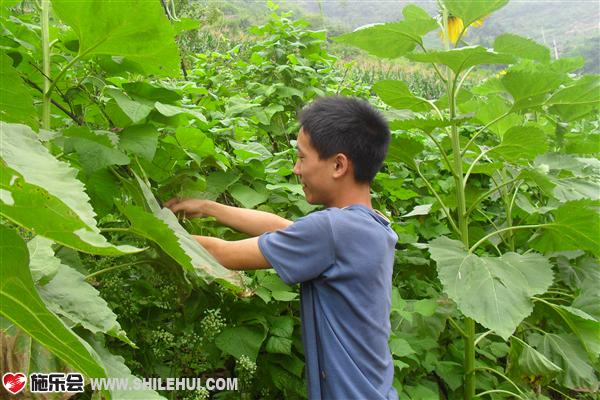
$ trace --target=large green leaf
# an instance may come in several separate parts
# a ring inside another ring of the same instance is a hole
[[[600,256],[600,221],[597,202],[586,200],[576,200],[567,202],[551,212],[553,220],[546,223],[540,233],[533,236],[529,243],[531,247],[541,252],[546,253],[568,250],[586,250]]]
[[[235,183],[237,184],[232,185],[228,190],[232,197],[236,200],[245,208],[253,208],[259,204],[263,203],[268,199],[269,195],[268,193],[260,193],[248,186],[240,183]]]
[[[523,160],[533,160],[537,155],[545,153],[548,147],[546,135],[541,129],[535,127],[523,126],[514,126],[504,133],[501,144],[495,147],[490,153],[490,155],[496,155],[506,160],[516,162]]]
[[[500,53],[512,54],[513,55],[522,58],[530,59],[546,63],[550,61],[550,49],[530,39],[513,34],[507,33],[496,37],[494,44],[494,50]]]
[[[579,79],[574,81],[574,83],[555,92],[546,102],[547,105],[579,105],[596,104],[600,103],[600,75],[595,74],[593,75],[584,75]]]
[[[101,360],[106,371],[108,377],[113,378],[120,378],[127,379],[130,387],[135,387],[135,380],[140,378],[135,377],[125,363],[125,360],[120,356],[111,354],[102,343],[92,339],[89,339],[91,345]],[[165,399],[156,392],[148,388],[137,390],[119,390],[121,389],[116,387],[109,391],[115,400],[146,400]]]
[[[246,143],[240,143],[230,140],[229,143],[234,149],[234,153],[237,157],[239,159],[245,162],[248,162],[253,160],[264,161],[269,159],[273,157],[271,153],[265,146],[260,143],[256,142]]]
[[[271,336],[267,341],[265,346],[265,350],[269,353],[282,354],[290,355],[292,346],[292,339],[276,336]]]
[[[151,162],[154,157],[158,143],[159,133],[154,125],[148,124],[143,125],[136,125],[125,128],[119,135],[119,147],[124,150],[128,151],[145,159]]]
[[[422,43],[422,36],[429,32],[438,28],[436,21],[424,10],[414,5],[408,5],[403,10],[404,20],[399,22],[383,24],[359,29],[353,32],[339,36],[334,40],[358,47],[378,57],[394,58],[399,57],[413,50],[418,45]]]
[[[0,52],[0,80],[2,84],[0,87],[0,119],[7,122],[24,123],[37,130],[39,124],[36,111],[33,105],[33,98],[29,89],[19,75],[16,69],[12,67],[13,61],[9,56]]]
[[[0,277],[0,314],[12,322],[34,339],[46,347],[62,360],[77,371],[81,372],[89,377],[105,377],[106,373],[101,365],[94,357],[93,352],[86,343],[76,335],[55,315],[47,309],[35,288],[29,269],[29,258],[27,246],[15,231],[0,224]]]
[[[104,91],[115,100],[117,104],[126,115],[130,118],[133,123],[138,123],[143,121],[149,114],[152,111],[153,107],[143,103],[128,98],[126,94],[119,90],[113,88],[109,88]]]
[[[479,120],[482,124],[487,125],[489,130],[495,133],[501,138],[507,130],[515,126],[523,124],[523,117],[515,113],[509,113],[511,107],[510,103],[501,96],[491,96],[484,99],[474,99],[459,105],[462,112],[475,112],[475,119]]]
[[[584,199],[600,200],[600,177],[594,164],[598,162],[596,159],[589,159],[577,158],[567,154],[548,153],[537,157],[534,161],[534,168],[521,171],[520,176],[539,187],[545,194],[561,202]]]
[[[537,157],[534,162],[534,168],[528,169],[521,171],[520,176],[528,182],[536,185],[547,195],[554,198],[560,202],[585,199],[600,200],[600,177],[598,173],[597,160],[593,159],[577,158],[568,154],[548,153]]]
[[[128,206],[127,209],[132,219],[133,228],[141,235],[156,242],[164,251],[176,260],[188,271],[199,276],[207,282],[215,281],[236,291],[240,291],[244,287],[241,274],[228,269],[219,264],[216,259],[197,242],[179,223],[176,216],[167,208],[162,208],[155,199],[148,184],[136,175],[137,180],[152,214],[147,213],[136,207]]]
[[[597,108],[600,103],[600,75],[586,75],[577,80],[573,84],[558,90],[545,103],[551,106],[550,111],[557,114],[565,121],[572,121],[581,118]]]
[[[160,86],[156,86],[144,81],[139,81],[135,82],[123,83],[121,86],[127,93],[130,96],[135,100],[144,102],[149,105],[153,105],[157,101],[167,104],[174,103],[182,98],[181,94],[173,90]]]
[[[254,325],[252,326],[242,326],[225,328],[215,339],[215,343],[219,349],[228,354],[232,355],[238,359],[245,354],[251,361],[255,362],[261,345],[266,337],[266,331],[264,327]]]
[[[26,125],[0,123],[0,152],[3,162],[0,166],[0,214],[24,227],[61,244],[92,254],[118,255],[140,251],[140,249],[127,245],[115,246],[107,242],[106,238],[101,235],[94,219],[95,215],[82,183],[75,178],[77,171],[65,163],[55,159],[38,140],[34,132]]]
[[[397,80],[384,80],[382,81],[378,81],[373,87],[373,91],[387,104],[397,109],[409,109],[415,111],[427,111],[431,109],[431,105],[427,104],[427,100],[413,95],[407,85],[403,81]]]
[[[518,359],[518,363],[521,370],[528,375],[552,376],[562,371],[562,369],[547,358],[541,353],[534,348],[526,344],[525,344]]]
[[[595,283],[600,282],[597,277],[592,279],[588,282],[583,282],[579,286],[583,288],[580,293],[573,302],[572,307],[578,308],[599,321],[600,321],[600,287]],[[596,275],[600,274],[600,270],[596,271]]]
[[[597,358],[600,353],[600,322],[594,317],[582,310],[573,306],[555,305],[554,307],[569,327],[581,341],[583,346],[590,354],[593,358]]]
[[[556,89],[568,79],[566,74],[543,70],[539,71],[535,70],[509,70],[501,79],[501,83],[511,95],[513,99],[513,105],[511,111],[517,111],[543,104],[546,100],[548,93]]]
[[[57,273],[61,264],[60,260],[54,256],[54,252],[51,246],[54,243],[50,240],[41,236],[36,236],[27,243],[30,257],[30,261],[29,265],[33,280],[38,285],[43,285],[49,282]]]
[[[471,46],[443,51],[439,51],[424,53],[412,53],[407,55],[407,58],[414,61],[440,64],[447,65],[456,75],[473,66],[487,64],[512,64],[515,60],[513,56],[508,54],[501,54],[480,46]]]
[[[202,113],[197,110],[193,108],[187,108],[168,104],[164,104],[157,101],[154,105],[155,109],[161,114],[165,116],[170,117],[181,114],[189,115],[197,119],[202,122],[207,122],[206,117]]]
[[[425,149],[424,145],[419,141],[413,138],[393,137],[391,140],[388,150],[386,161],[395,162],[402,162],[411,168],[416,169],[416,162],[415,157]]]
[[[533,311],[531,297],[545,292],[552,283],[553,275],[549,261],[541,255],[533,253],[522,255],[510,252],[498,257],[483,257],[467,253],[461,242],[441,236],[428,243],[431,256],[437,263],[438,275],[448,296],[457,303],[458,308],[466,315],[489,329],[493,330],[506,340],[523,320]]]
[[[200,157],[207,157],[215,154],[215,149],[213,141],[203,132],[199,129],[188,127],[179,127],[176,132],[176,137],[178,142],[184,150],[192,152]]]
[[[79,57],[98,55],[122,56],[142,66],[146,72],[159,75],[178,76],[180,60],[178,47],[175,42],[173,29],[162,8],[160,2],[150,2],[143,0],[120,1],[116,0],[92,0],[75,2],[68,0],[52,0],[53,9],[62,21],[73,28],[79,40]]]
[[[208,282],[216,280],[220,283],[238,290],[242,286],[241,279],[238,273],[226,269],[219,264],[186,232],[174,232],[165,220],[169,220],[178,224],[177,219],[172,213],[168,216],[170,210],[164,209],[155,214],[148,213],[138,207],[129,205],[121,208],[121,210],[131,222],[131,230],[138,235],[142,236],[156,243],[192,276],[199,276]]]
[[[96,289],[84,280],[84,275],[72,268],[64,264],[55,256],[51,246],[52,242],[45,240],[38,240],[33,252],[30,250],[31,265],[58,265],[57,272],[48,283],[37,285],[38,292],[50,310],[67,318],[71,321],[82,326],[95,334],[101,332],[117,338],[133,346],[134,345],[129,339],[117,321],[117,317]]]
[[[588,361],[586,353],[575,336],[572,335],[547,333],[543,335],[533,334],[529,341],[548,359],[564,371],[557,378],[559,383],[571,389],[594,392],[598,389],[598,380],[593,367]]]
[[[475,1],[469,0],[444,0],[443,2],[449,11],[451,15],[459,17],[463,20],[465,27],[476,21],[486,17],[493,12],[499,9],[508,3],[508,0],[479,0]]]
[[[273,335],[287,338],[291,338],[293,333],[294,321],[293,317],[287,316],[277,316],[269,319],[269,333]]]
[[[405,131],[411,129],[417,129],[429,133],[433,132],[437,128],[442,128],[453,125],[457,123],[449,120],[431,119],[417,118],[412,119],[405,119],[393,120],[389,122],[389,126],[392,131],[396,130],[400,130]],[[458,120],[465,120],[469,118],[464,118]]]
[[[114,208],[114,199],[121,196],[122,190],[117,177],[107,168],[99,170],[90,175],[85,177],[86,190],[91,199],[91,202],[100,219],[111,212]]]
[[[111,139],[112,132],[92,132],[89,128],[81,126],[82,127],[72,127],[63,131],[63,136],[66,137],[66,144],[72,146],[78,154],[79,160],[86,172],[90,174],[103,168],[114,165],[125,165],[129,164],[130,160],[124,153],[117,148]]]

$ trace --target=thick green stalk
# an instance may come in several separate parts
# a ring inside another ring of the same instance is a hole
[[[42,128],[46,129],[50,129],[50,116],[51,94],[50,89],[51,85],[50,76],[50,53],[49,30],[49,22],[50,0],[42,0],[41,5],[41,11],[42,49],[42,55],[44,80],[43,91],[42,116]]]
[[[466,212],[465,189],[462,162],[462,155],[460,145],[460,138],[457,125],[451,125],[450,140],[451,138],[454,167],[454,174],[457,202],[457,215],[461,241],[468,248],[469,241],[468,236],[468,216]],[[465,318],[464,339],[465,346],[464,361],[464,399],[469,400],[473,399],[475,392],[475,322],[470,318]],[[447,67],[447,76],[446,80],[449,103],[449,119],[452,120],[456,117],[456,86],[457,78],[451,69]],[[448,29],[448,10],[443,7],[443,27],[445,32],[444,39],[446,50],[450,49]]]

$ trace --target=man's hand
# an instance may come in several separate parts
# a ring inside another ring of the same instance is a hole
[[[172,198],[163,205],[169,209],[176,214],[182,211],[186,217],[202,217],[211,215],[207,212],[209,205],[213,202],[209,200],[199,199],[187,199],[181,200],[176,198]]]
[[[222,204],[209,200],[193,199],[179,200],[173,197],[163,205],[175,213],[182,212],[188,217],[195,217],[210,216],[215,218],[219,223],[230,227],[236,230],[247,234],[251,236],[258,236],[267,232],[283,229],[292,224],[292,222],[275,214],[262,211],[235,207]]]

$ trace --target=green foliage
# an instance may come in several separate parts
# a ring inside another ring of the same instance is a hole
[[[344,43],[353,45],[367,51],[376,56],[381,57],[396,58],[414,50],[416,46],[422,46],[422,36],[431,31],[437,29],[437,23],[426,11],[415,5],[409,5],[403,9],[404,20],[399,22],[371,26],[337,37],[336,40]]]
[[[75,178],[77,172],[66,163],[58,160],[41,144],[33,131],[26,126],[17,124],[7,124],[2,121],[0,132],[3,145],[1,154],[5,164],[2,165],[2,190],[8,201],[3,201],[1,212],[7,218],[57,242],[85,251],[98,254],[114,255],[135,252],[141,250],[131,246],[113,246],[99,233],[94,216],[94,212],[84,191],[82,183]],[[57,215],[62,216],[57,220]]]
[[[2,283],[0,287],[0,294],[2,302],[2,317],[6,318],[23,330],[34,339],[43,345],[68,364],[90,377],[105,377],[106,373],[104,368],[94,355],[90,347],[75,334],[55,315],[48,310],[36,290],[28,268],[29,262],[29,256],[26,244],[14,231],[4,226],[0,226],[2,241],[0,247],[2,263],[1,267]]]
[[[459,241],[449,239],[444,236],[429,242],[429,250],[438,267],[438,275],[448,296],[455,301],[462,312],[498,334],[506,340],[513,334],[519,323],[533,311],[533,305],[530,298],[535,295],[544,293],[551,285],[553,281],[551,265],[543,256],[533,253],[522,255],[514,253],[505,253],[500,257],[479,257],[464,250]],[[483,298],[478,294],[484,292]]]
[[[53,9],[61,20],[72,28],[78,39],[77,48],[77,57],[82,58],[98,55],[121,56],[134,63],[147,73],[152,74],[172,76],[178,74],[179,68],[179,55],[178,49],[173,40],[174,36],[173,30],[161,8],[159,2],[146,3],[142,1],[125,2],[117,1],[92,1],[80,2],[75,4],[69,1],[52,0]]]
[[[599,249],[597,196],[599,192],[597,151],[586,153],[583,147],[565,146],[564,135],[581,142],[594,135],[595,128],[579,129],[587,117],[597,115],[596,75],[569,76],[569,60],[550,62],[550,50],[534,41],[507,33],[496,38],[493,51],[484,47],[445,43],[446,51],[418,50],[424,32],[410,39],[413,44],[400,50],[387,42],[405,43],[409,39],[405,32],[386,30],[397,24],[415,33],[422,27],[420,21],[412,24],[405,12],[405,21],[362,29],[338,38],[383,58],[402,57],[431,65],[446,86],[445,94],[434,99],[420,97],[403,82],[384,79],[373,84],[373,91],[399,115],[390,125],[395,132],[388,155],[388,176],[375,179],[383,193],[405,202],[403,220],[396,228],[401,243],[413,244],[397,257],[398,265],[421,265],[421,271],[404,284],[393,300],[392,326],[397,321],[390,344],[396,367],[396,388],[410,398],[437,397],[436,389],[443,388],[446,398],[458,398],[460,389],[466,399],[503,392],[517,398],[530,398],[528,393],[559,394],[544,384],[591,392],[597,390],[597,354],[598,318],[570,304],[578,292],[566,276],[553,273],[559,267],[551,255],[571,251],[596,255]],[[448,27],[448,16],[460,17],[467,27],[504,5],[507,1],[447,1],[441,2],[439,28]],[[425,333],[415,317],[418,310],[400,296],[410,298],[432,297],[456,306],[426,317],[428,323],[451,321],[452,329],[437,328]],[[565,340],[565,346],[577,346],[581,358],[580,375],[562,361],[556,342],[575,337],[580,341]],[[501,64],[505,70],[496,76],[489,74],[480,83],[469,87],[463,85],[477,69],[487,64]],[[424,197],[416,204],[397,181],[401,178],[401,185]],[[451,344],[432,354],[425,342]],[[437,267],[436,274],[420,252],[425,247]],[[491,333],[511,342],[510,346],[486,339]],[[412,274],[399,270],[394,282],[405,282]],[[433,381],[423,372],[436,370],[437,383],[427,386]],[[578,269],[575,256],[562,264]],[[544,334],[544,341],[527,332],[532,329]],[[415,357],[427,348],[425,358]],[[419,391],[410,385],[419,382]],[[446,222],[445,232],[439,225]]]
[[[399,237],[393,280],[390,347],[395,367],[394,384],[402,398],[515,398],[590,398],[598,387],[600,303],[597,288],[599,171],[598,76],[569,74],[581,65],[580,60],[549,60],[549,49],[529,39],[511,34],[499,35],[492,50],[478,45],[425,52],[423,36],[440,29],[448,12],[471,24],[502,6],[506,1],[446,1],[440,18],[414,5],[405,7],[403,21],[368,27],[335,39],[389,60],[400,56],[419,62],[419,69],[409,73],[392,72],[392,61],[364,74],[348,65],[340,71],[326,46],[326,35],[270,5],[270,17],[232,43],[223,32],[204,30],[175,12],[225,27],[232,9],[168,2],[168,19],[157,2],[137,8],[121,2],[90,2],[76,6],[54,0],[51,70],[53,90],[43,95],[42,44],[37,11],[16,7],[0,17],[7,34],[1,51],[2,93],[20,100],[1,103],[2,175],[0,194],[3,251],[11,251],[3,268],[2,315],[16,325],[4,330],[28,345],[17,355],[37,366],[79,369],[89,375],[164,377],[235,376],[241,380],[240,393],[220,393],[219,398],[305,398],[298,290],[283,283],[272,270],[238,274],[222,268],[191,236],[210,235],[233,241],[245,237],[208,219],[180,219],[159,204],[173,197],[198,197],[268,211],[293,219],[312,211],[292,173],[297,109],[318,96],[338,94],[367,98],[390,117],[393,136],[386,162],[373,184],[373,206],[391,217]],[[38,130],[37,103],[53,103],[49,130]],[[5,304],[24,295],[29,309],[18,315],[8,312]],[[113,398],[155,398],[156,392],[113,392]],[[208,392],[170,394],[177,398],[208,398]],[[496,75],[484,66],[489,63],[505,69]],[[33,311],[42,316],[41,323],[31,320]],[[31,239],[26,246],[16,233]],[[56,355],[39,349],[36,340]]]

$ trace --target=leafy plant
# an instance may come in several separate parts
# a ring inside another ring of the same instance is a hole
[[[440,210],[448,226],[450,236],[436,237],[425,245],[437,267],[437,274],[444,292],[460,311],[462,324],[449,320],[463,338],[462,357],[447,359],[463,363],[463,378],[453,383],[446,367],[437,373],[454,392],[462,385],[465,399],[503,393],[518,398],[531,398],[533,392],[540,393],[539,380],[554,381],[574,391],[597,391],[598,383],[593,367],[599,354],[589,349],[595,346],[600,321],[575,306],[572,300],[579,292],[564,292],[564,281],[555,278],[557,266],[552,257],[567,251],[583,250],[598,256],[598,172],[596,159],[567,151],[561,134],[573,128],[579,120],[596,111],[599,100],[597,93],[588,97],[582,87],[599,87],[598,75],[570,76],[577,62],[573,60],[551,60],[549,49],[528,39],[510,34],[498,36],[492,50],[479,46],[462,46],[461,40],[468,27],[504,5],[505,1],[448,1],[440,2],[440,16],[437,20],[415,5],[404,7],[404,21],[374,26],[337,37],[338,41],[359,47],[376,56],[392,58],[403,56],[413,61],[432,65],[446,86],[446,94],[437,100],[415,96],[402,81],[383,80],[372,88],[390,107],[412,111],[411,117],[391,122],[392,127],[422,135],[425,139],[405,134],[397,139],[403,145],[390,147],[390,158],[413,170],[425,184],[435,199],[426,211],[406,215],[431,215],[432,206]],[[556,378],[558,364],[565,366],[564,374],[578,374],[562,362],[570,356],[554,351],[548,341],[555,337],[566,338],[573,334],[580,339],[568,343],[589,351],[576,381]],[[496,366],[488,367],[477,358],[483,354],[486,337],[492,334],[510,342],[507,362],[513,372],[518,370],[535,378],[529,381],[517,373],[512,379]],[[437,29],[447,33],[449,17],[460,18],[464,23],[454,47],[445,40],[445,50],[430,51],[423,46],[422,35]],[[468,90],[462,84],[475,69],[488,64],[504,66],[505,71]],[[448,178],[441,191],[424,174],[433,164],[441,170],[437,181]],[[429,146],[435,146],[442,163],[422,152]],[[501,377],[501,382],[489,384],[490,373]],[[586,141],[587,133],[570,137],[575,141]],[[569,322],[571,315],[580,314],[579,324]],[[398,350],[397,355],[405,357],[415,353],[413,349],[409,352]],[[585,184],[577,178],[587,176]],[[514,381],[527,384],[524,388]]]
[[[405,398],[591,398],[598,385],[598,219],[598,76],[571,74],[583,60],[551,60],[548,48],[509,33],[498,37],[493,49],[466,46],[431,52],[423,46],[422,35],[444,28],[449,15],[463,19],[465,28],[501,6],[504,1],[461,2],[447,0],[437,20],[415,5],[404,8],[405,21],[367,28],[338,38],[382,57],[401,57],[428,66],[428,72],[403,81],[390,74],[362,76],[337,67],[326,47],[326,36],[271,5],[270,18],[225,52],[226,41],[214,43],[217,50],[198,53],[186,41],[198,24],[185,20],[183,5],[167,2],[167,13],[158,1],[132,7],[117,2],[91,1],[74,6],[61,1],[33,3],[2,2],[1,89],[0,93],[2,256],[2,336],[3,345],[10,346],[25,371],[35,368],[77,369],[89,376],[156,377],[238,376],[242,382],[240,393],[168,392],[170,398],[306,398],[297,289],[284,284],[272,270],[240,274],[223,269],[187,233],[238,239],[243,236],[208,219],[179,220],[159,203],[174,196],[197,197],[274,212],[292,219],[312,211],[292,173],[297,109],[316,96],[337,94],[360,96],[384,109],[394,133],[387,162],[373,184],[374,206],[392,217],[399,240],[393,283],[390,347],[396,368],[395,386]],[[123,398],[125,392],[102,393],[104,397]],[[147,391],[143,398],[159,397]]]

